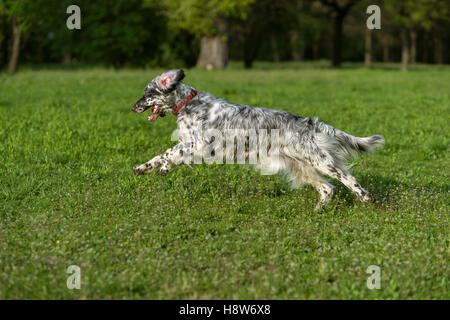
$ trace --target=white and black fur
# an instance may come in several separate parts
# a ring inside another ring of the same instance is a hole
[[[371,151],[385,142],[381,134],[363,138],[353,136],[326,124],[310,118],[304,118],[288,112],[230,103],[205,92],[199,92],[196,96],[182,107],[176,115],[179,143],[147,162],[132,169],[136,175],[145,175],[156,169],[159,175],[165,175],[175,167],[185,163],[185,154],[204,148],[209,142],[198,133],[198,122],[204,130],[212,128],[222,131],[229,129],[279,129],[280,136],[278,163],[259,161],[257,165],[261,169],[268,168],[286,172],[290,177],[294,185],[310,184],[320,193],[320,200],[316,207],[318,209],[325,207],[329,202],[333,194],[333,187],[322,175],[328,176],[338,180],[357,195],[362,202],[375,202],[374,197],[365,190],[349,172],[346,163],[359,153]],[[149,119],[153,121],[159,116],[163,116],[167,113],[172,113],[181,102],[185,101],[194,89],[180,81],[185,77],[182,69],[168,70],[151,81],[145,88],[144,95],[132,108],[133,112],[140,113],[151,107],[153,112]]]

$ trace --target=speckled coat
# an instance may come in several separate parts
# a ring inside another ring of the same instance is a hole
[[[164,175],[180,164],[192,164],[192,156],[196,151],[203,150],[212,144],[211,136],[204,133],[212,129],[226,134],[233,130],[255,131],[259,137],[262,132],[267,132],[268,147],[271,147],[271,132],[277,132],[277,157],[263,157],[257,154],[255,166],[266,172],[286,172],[295,187],[304,184],[310,184],[320,193],[320,200],[316,207],[318,209],[325,207],[329,202],[333,193],[333,188],[323,176],[324,175],[337,179],[357,195],[361,201],[374,202],[374,197],[365,190],[361,186],[349,172],[346,163],[360,152],[369,152],[384,143],[383,137],[379,135],[362,138],[353,136],[317,120],[283,111],[253,107],[231,103],[205,92],[198,92],[193,88],[180,82],[184,77],[183,69],[168,70],[154,79],[146,86],[143,97],[132,107],[133,112],[141,113],[151,107],[152,113],[149,117],[149,121],[154,121],[168,113],[176,113],[178,136],[178,144],[143,164],[133,168],[133,172],[137,175],[147,174],[156,169],[159,175]],[[236,147],[225,144],[225,152],[234,151]],[[247,140],[244,157],[249,158]]]

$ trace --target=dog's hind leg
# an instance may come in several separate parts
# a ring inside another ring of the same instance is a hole
[[[333,186],[330,184],[323,178],[318,175],[319,179],[311,183],[319,193],[320,195],[320,200],[317,204],[315,208],[315,210],[320,210],[326,207],[329,203],[333,195]]]
[[[362,202],[375,202],[374,197],[365,190],[358,182],[343,166],[339,166],[335,165],[331,159],[325,159],[325,160],[312,164],[318,171],[322,173],[338,180],[344,184],[348,188],[355,193]]]
[[[298,160],[291,159],[287,161],[287,166],[286,170],[288,171],[294,185],[311,184],[319,193],[320,199],[315,208],[315,210],[320,210],[326,207],[329,203],[333,195],[333,187],[327,180],[320,176],[314,167],[302,161]]]

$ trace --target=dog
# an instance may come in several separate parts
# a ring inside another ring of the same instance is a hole
[[[319,211],[327,206],[333,194],[333,186],[322,176],[328,176],[338,180],[354,193],[363,202],[374,202],[375,198],[359,184],[349,172],[349,167],[345,164],[360,153],[370,152],[384,144],[384,139],[380,134],[362,138],[353,136],[317,120],[308,117],[304,118],[288,112],[230,103],[205,92],[198,92],[193,88],[181,82],[185,76],[184,71],[179,68],[165,72],[155,78],[145,87],[143,96],[132,107],[132,112],[141,113],[150,108],[152,112],[148,120],[152,122],[169,113],[175,114],[177,123],[178,143],[161,154],[156,156],[147,162],[133,168],[134,175],[144,175],[156,170],[158,174],[164,176],[174,168],[182,164],[189,164],[193,161],[191,155],[195,152],[208,149],[215,139],[200,132],[213,129],[220,134],[228,130],[245,130],[258,133],[269,132],[263,139],[258,135],[259,140],[271,140],[257,152],[255,166],[263,170],[287,173],[294,186],[310,184],[319,192],[320,199],[315,208]],[[277,144],[277,157],[263,157],[260,150]],[[230,144],[228,140],[224,151],[228,154],[237,149],[234,139]],[[250,158],[249,141],[247,136],[243,147],[245,159]],[[224,156],[219,153],[219,160]],[[273,142],[276,135],[278,140]]]

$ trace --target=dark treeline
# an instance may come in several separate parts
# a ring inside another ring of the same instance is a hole
[[[245,68],[251,68],[254,61],[295,61],[329,59],[334,67],[339,67],[342,61],[365,61],[366,65],[374,61],[391,62],[402,62],[402,69],[406,70],[409,63],[449,63],[450,1],[436,0],[276,0],[110,0],[0,0],[0,68],[15,72],[18,65],[55,63],[72,64],[98,64],[116,67],[149,67],[196,66],[210,68],[224,68],[229,60],[243,61]],[[369,5],[378,5],[381,9],[381,30],[367,30],[366,25],[367,15],[366,10]],[[67,7],[74,4],[81,8],[81,30],[70,30],[66,27]]]

